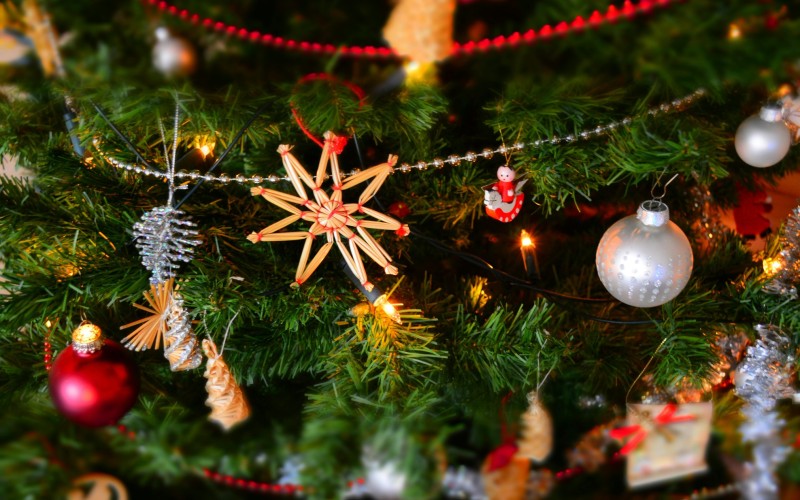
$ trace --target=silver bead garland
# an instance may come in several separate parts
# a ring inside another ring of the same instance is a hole
[[[621,120],[587,129],[575,135],[571,134],[561,137],[557,136],[528,142],[517,142],[510,145],[502,144],[495,148],[483,148],[480,154],[470,151],[462,155],[452,154],[443,159],[438,157],[428,161],[419,161],[412,163],[403,163],[394,168],[401,173],[409,173],[414,170],[424,171],[431,167],[441,170],[445,165],[459,166],[462,161],[475,162],[481,159],[490,159],[496,154],[504,155],[527,149],[538,149],[545,146],[576,142],[604,136],[621,127],[628,127],[633,121],[634,117],[626,117]],[[195,171],[175,171],[171,174],[177,179],[199,180],[227,184],[232,181],[239,184],[252,184],[259,185],[265,182],[274,183],[290,180],[288,176],[279,176],[272,174],[266,176],[257,174],[250,177],[238,175],[232,178],[224,174],[216,176]],[[701,88],[685,96],[650,109],[640,117],[652,117],[680,110],[706,95],[706,90]],[[170,174],[118,160],[100,149],[101,144],[99,139],[94,139],[93,143],[100,156],[114,168],[125,170],[140,174],[162,178],[167,178]],[[347,178],[359,172],[355,170],[347,173],[342,172],[342,177]]]

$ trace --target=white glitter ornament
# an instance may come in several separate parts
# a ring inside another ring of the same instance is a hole
[[[166,77],[183,76],[189,75],[194,71],[197,59],[196,52],[192,45],[184,39],[172,36],[169,31],[163,27],[156,28],[156,35],[157,41],[153,49],[153,63],[156,69]]]
[[[772,166],[779,162],[786,156],[792,143],[791,130],[784,124],[782,108],[778,106],[764,106],[759,113],[748,118],[738,127],[735,138],[735,147],[738,155],[744,162],[754,167],[763,168]]]
[[[637,307],[653,307],[661,305],[675,298],[685,287],[690,277],[693,265],[693,253],[687,237],[678,226],[669,220],[669,210],[666,204],[657,200],[649,200],[641,204],[636,214],[620,219],[606,231],[597,247],[596,266],[600,280],[612,296],[626,304]]]

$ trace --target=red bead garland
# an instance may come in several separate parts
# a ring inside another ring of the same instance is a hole
[[[52,352],[52,346],[50,341],[52,332],[54,328],[55,324],[49,320],[45,320],[45,326],[47,330],[44,336],[43,343],[43,358],[45,370],[48,372],[51,370],[53,357]]]
[[[595,28],[601,25],[631,19],[637,15],[650,12],[655,8],[663,8],[675,2],[671,0],[641,0],[636,4],[629,0],[625,0],[620,9],[611,4],[603,15],[596,9],[586,21],[581,15],[569,22],[563,21],[556,23],[554,27],[546,24],[537,31],[531,29],[523,33],[517,32],[507,36],[500,36],[462,43],[454,42],[450,56],[455,56],[534,43],[538,40],[550,38],[554,35],[563,36],[583,31],[587,26]],[[398,57],[394,50],[388,47],[364,46],[339,46],[328,43],[289,40],[273,35],[230,25],[200,16],[162,0],[140,0],[165,13],[196,25],[250,42],[272,47],[326,55],[338,54],[358,58],[381,58],[385,59]]]
[[[238,489],[263,494],[295,495],[304,491],[303,485],[269,483],[240,478],[229,475],[222,474],[207,468],[203,468],[202,473],[204,477],[219,484]],[[586,472],[582,467],[566,468],[554,474],[555,479],[560,482],[567,480]],[[115,428],[124,436],[133,441],[137,434],[120,424]],[[703,488],[699,490],[694,490],[689,498],[701,498],[710,493],[714,494],[714,490]],[[364,478],[358,478],[353,481],[348,481],[347,486],[349,488],[357,484],[362,486],[366,482]],[[616,462],[625,457],[621,453],[617,452],[612,455],[610,462]],[[716,490],[735,491],[735,485],[722,485]]]
[[[210,480],[223,485],[243,490],[268,494],[294,495],[303,491],[303,487],[299,485],[270,483],[244,479],[218,473],[209,469],[203,468],[203,475]]]

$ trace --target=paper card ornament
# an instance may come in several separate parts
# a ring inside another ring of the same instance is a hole
[[[626,477],[629,487],[634,488],[641,487],[697,473],[701,473],[707,471],[707,464],[705,459],[706,449],[711,433],[712,402],[704,402],[678,405],[673,403],[667,404],[629,404],[627,408],[627,426],[610,431],[613,439],[628,439],[620,452],[627,457]]]

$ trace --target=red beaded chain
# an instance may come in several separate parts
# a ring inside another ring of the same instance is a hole
[[[44,336],[43,345],[43,352],[44,366],[46,371],[48,372],[51,370],[53,357],[52,352],[52,346],[50,340],[54,325],[45,323],[47,328],[47,330]]]
[[[533,43],[538,40],[550,38],[555,35],[564,36],[580,32],[589,27],[593,28],[621,20],[629,20],[639,14],[646,13],[656,8],[662,8],[674,3],[670,0],[641,0],[636,4],[629,0],[625,0],[620,9],[611,4],[603,15],[597,9],[585,20],[581,15],[570,21],[561,21],[552,26],[548,24],[536,31],[531,29],[523,33],[515,32],[507,36],[502,35],[464,43],[454,42],[450,55],[457,56]],[[205,28],[247,41],[273,47],[310,53],[344,55],[357,58],[394,58],[399,56],[390,47],[371,46],[351,46],[287,39],[275,35],[226,24],[188,11],[162,0],[140,0],[144,3],[154,6],[159,10],[180,19]]]
[[[219,473],[203,467],[202,474],[208,479],[222,485],[252,492],[266,494],[294,495],[303,492],[305,488],[301,485],[261,482]],[[714,495],[719,492],[729,493],[737,490],[736,485],[730,484],[720,486],[712,490],[705,488],[693,491],[687,499],[696,499]],[[587,471],[582,467],[566,468],[554,474],[556,480],[561,482],[573,478]],[[120,434],[132,440],[136,439],[136,433],[120,423],[116,428]],[[346,484],[348,488],[357,484],[362,486],[365,482],[365,478],[359,478]],[[612,455],[610,462],[616,462],[625,457],[621,453],[617,452]]]
[[[304,489],[303,485],[289,484],[283,484],[264,482],[241,478],[230,475],[222,474],[207,468],[202,469],[203,476],[210,480],[222,485],[234,488],[258,493],[271,494],[293,495],[297,493],[302,493]],[[587,471],[580,467],[575,467],[556,472],[555,477],[557,481],[563,481],[575,477]],[[129,429],[124,425],[120,424],[115,427],[119,433],[128,439],[133,440],[137,437],[135,432]],[[347,482],[347,487],[350,488],[356,485],[361,485],[365,484],[365,478],[359,478]],[[617,452],[612,456],[611,461],[614,462],[623,458],[623,455]]]

